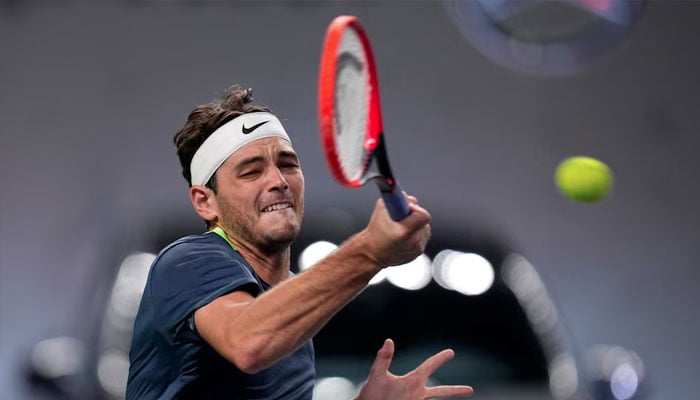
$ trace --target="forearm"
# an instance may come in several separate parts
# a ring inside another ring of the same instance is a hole
[[[332,254],[310,269],[281,283],[252,301],[232,324],[229,330],[232,342],[245,343],[249,350],[255,352],[256,369],[266,367],[291,353],[313,337],[328,321],[334,315],[365,288],[369,280],[383,267],[380,262],[368,256],[364,250],[362,232],[347,241]]]
[[[270,366],[282,358],[292,353],[315,335],[328,320],[364,289],[371,278],[385,266],[398,265],[412,260],[422,252],[430,236],[429,213],[417,205],[415,198],[408,197],[411,214],[400,222],[391,220],[382,201],[378,200],[368,226],[362,231],[345,242],[336,251],[309,270],[283,282],[256,298],[242,291],[232,292],[199,309],[195,314],[195,321],[202,337],[223,356],[247,373],[253,373]]]

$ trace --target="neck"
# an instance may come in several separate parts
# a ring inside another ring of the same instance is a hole
[[[228,234],[223,228],[218,227],[219,232],[233,247],[237,251],[238,251],[251,266],[264,282],[274,286],[289,277],[291,253],[290,245],[278,246],[272,246],[268,248],[261,248],[236,238]]]
[[[239,251],[244,258],[253,268],[258,275],[267,283],[273,286],[283,281],[289,277],[290,267],[291,250],[288,246],[283,250],[272,253],[263,252],[256,248],[249,248],[244,245],[238,244]]]

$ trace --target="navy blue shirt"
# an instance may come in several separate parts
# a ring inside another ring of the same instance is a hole
[[[311,399],[315,374],[313,344],[309,342],[298,350],[269,368],[254,374],[246,374],[222,357],[197,334],[193,315],[196,310],[217,298],[233,291],[242,290],[256,296],[270,288],[254,271],[237,251],[216,233],[210,232],[202,235],[187,236],[174,242],[162,250],[152,265],[135,322],[130,355],[130,365],[126,398],[131,400],[156,399]]]

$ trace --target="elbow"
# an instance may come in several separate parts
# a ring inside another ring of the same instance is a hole
[[[263,370],[269,366],[259,358],[253,355],[246,355],[244,356],[239,356],[234,362],[237,368],[244,373],[250,375],[255,374]]]
[[[271,359],[265,348],[259,345],[252,343],[247,343],[231,347],[226,358],[235,365],[238,369],[247,374],[255,374],[273,365],[276,360]]]

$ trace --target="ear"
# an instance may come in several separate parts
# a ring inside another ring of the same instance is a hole
[[[190,199],[193,206],[198,215],[205,220],[210,222],[216,220],[218,216],[218,207],[214,192],[210,189],[201,185],[193,185],[190,189]]]

